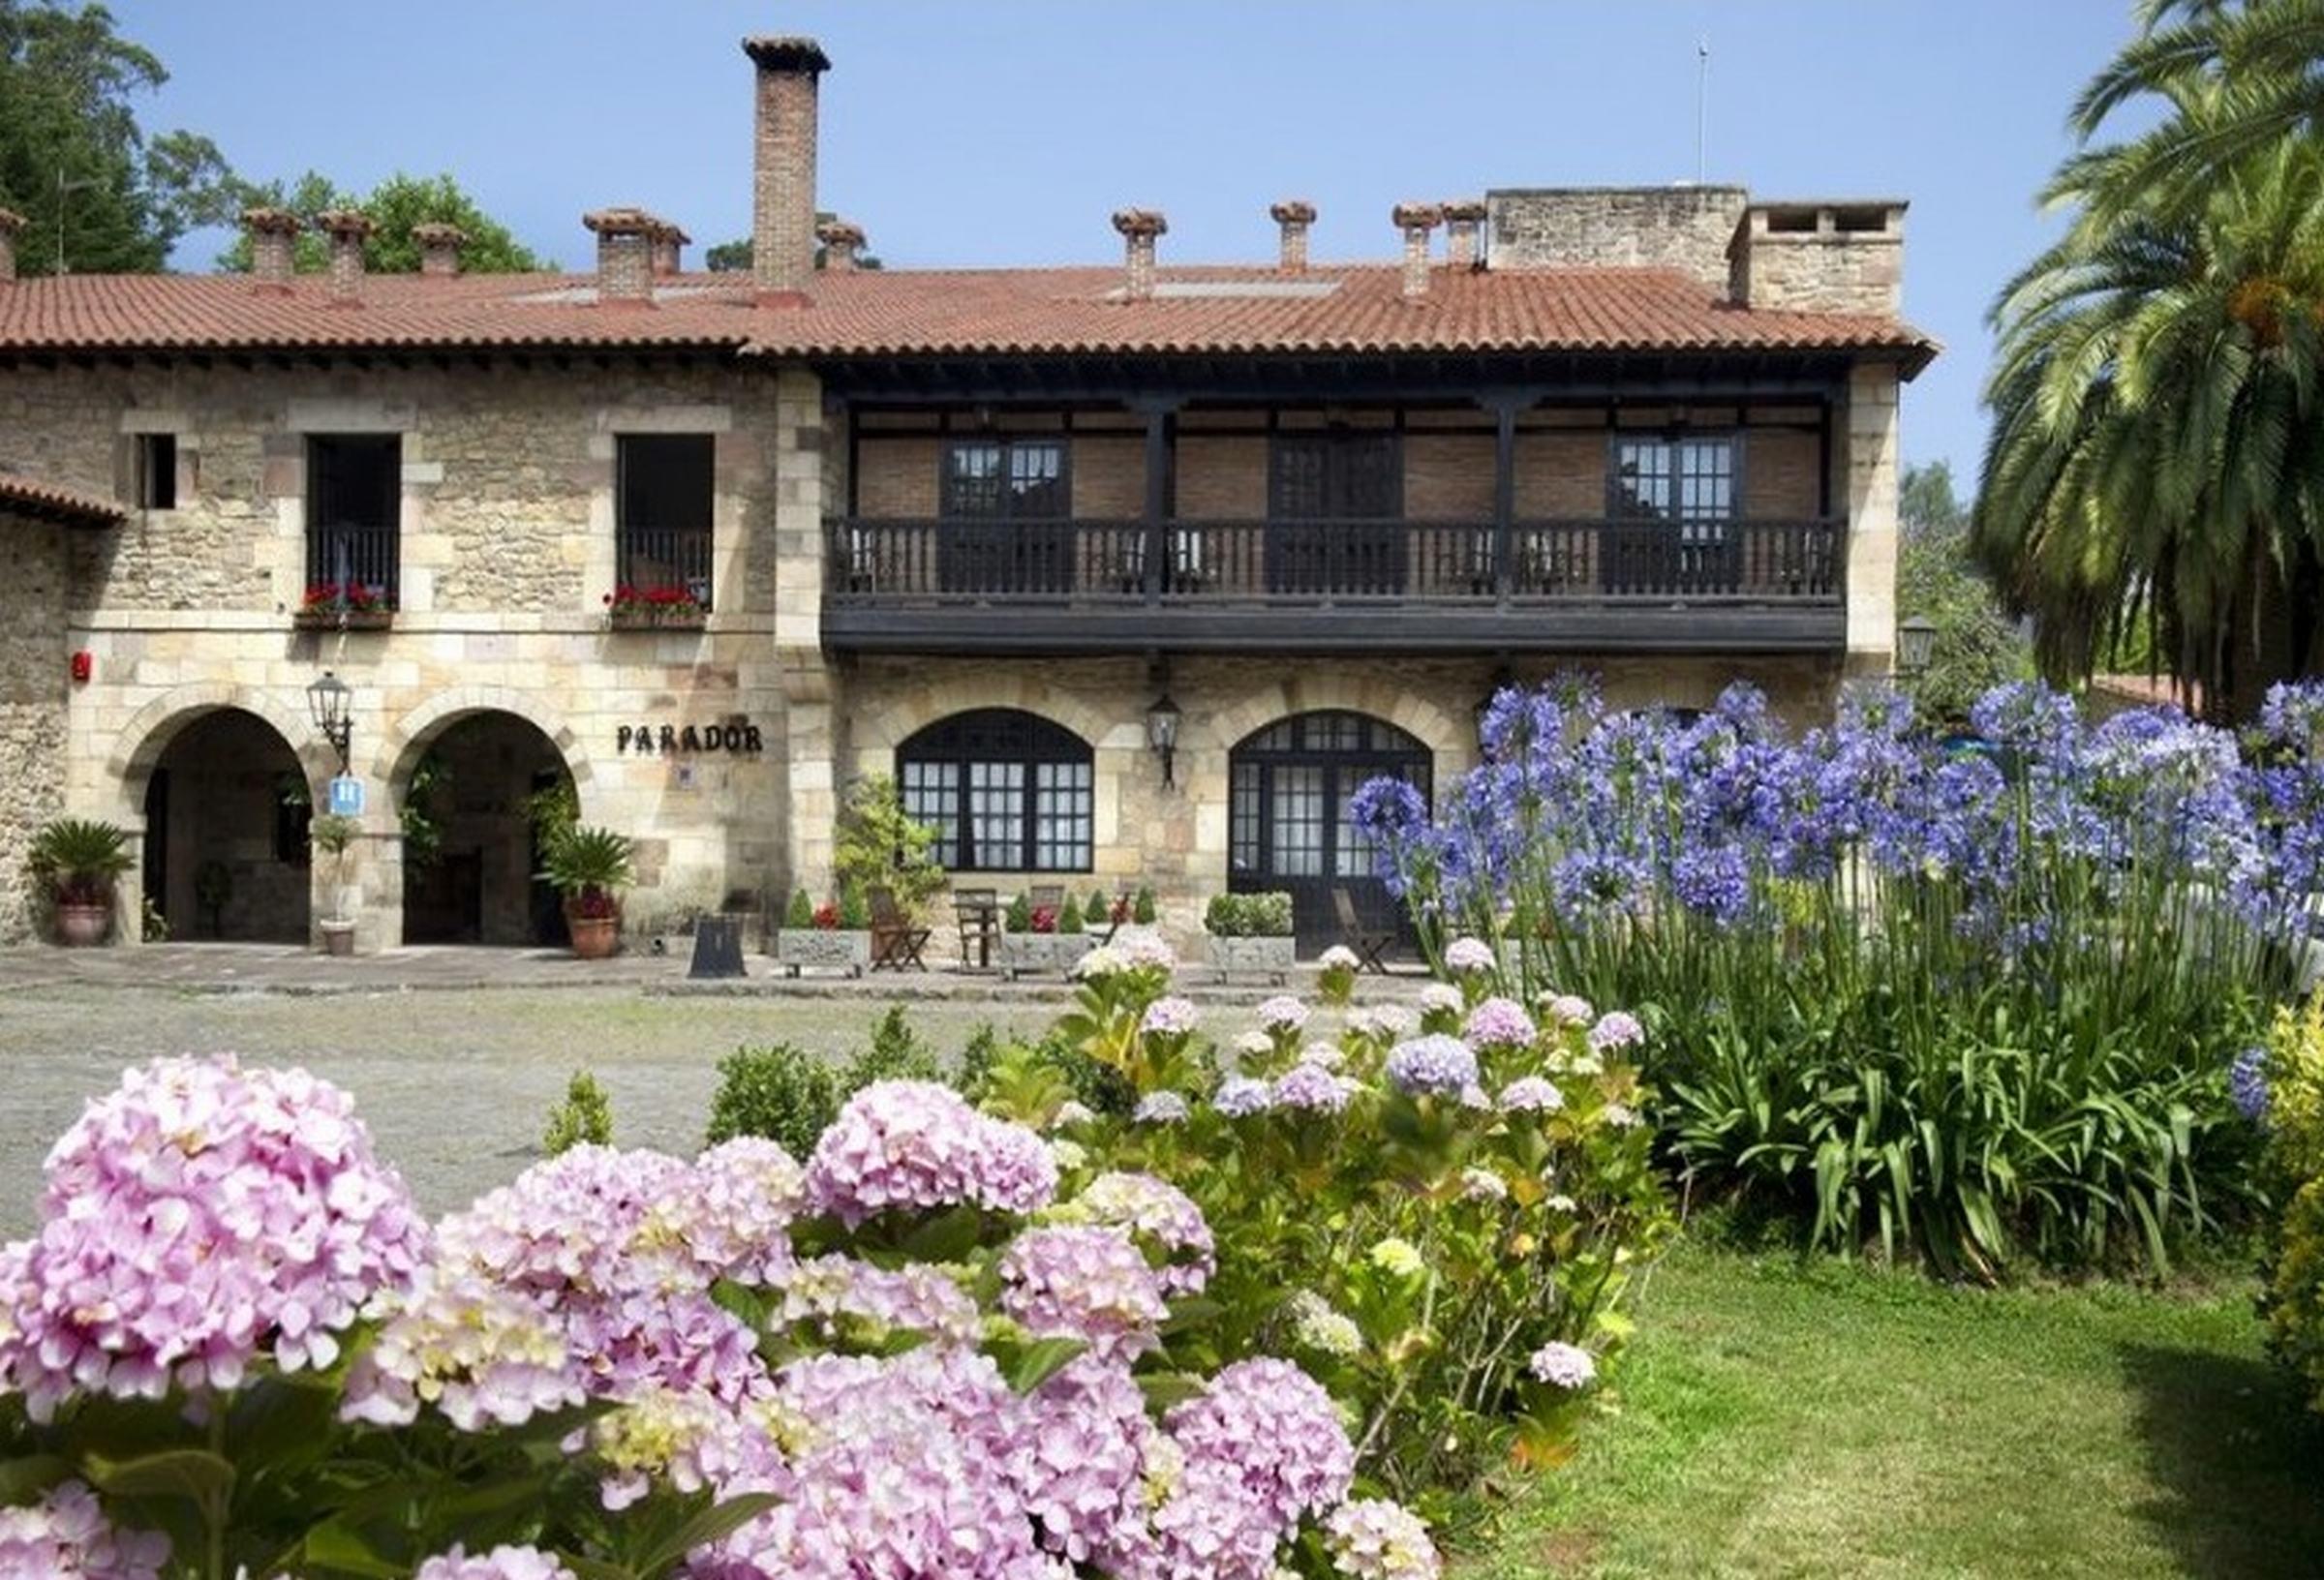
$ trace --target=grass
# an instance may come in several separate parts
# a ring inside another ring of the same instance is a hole
[[[2324,1424],[2263,1355],[2248,1280],[2222,1279],[2156,1294],[2110,1286],[1987,1292],[1940,1287],[1911,1276],[1686,1246],[1656,1270],[1611,1415],[1591,1425],[1581,1454],[1516,1510],[1495,1548],[1454,1567],[1459,1580],[1516,1580],[1540,1576],[1942,1576],[2264,1577],[2324,1574]]]

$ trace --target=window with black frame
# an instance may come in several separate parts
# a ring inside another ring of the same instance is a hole
[[[934,857],[948,870],[1088,872],[1093,865],[1094,776],[1092,748],[1072,732],[1038,715],[1015,710],[983,710],[950,716],[913,734],[897,748],[897,779],[904,814],[936,831]]]
[[[618,436],[616,464],[617,601],[706,612],[712,607],[715,495],[715,439],[707,434],[634,434]]]
[[[334,606],[353,610],[391,610],[397,607],[400,562],[401,442],[398,435],[311,435],[307,441],[307,607]]]
[[[1619,436],[1612,442],[1609,511],[1617,520],[1606,563],[1607,592],[1684,594],[1734,592],[1739,584],[1738,540],[1733,529],[1737,492],[1737,442],[1731,435],[1706,436]]]
[[[944,449],[938,566],[942,591],[998,595],[1067,592],[1073,589],[1069,454],[1063,438],[982,437],[953,440]]]

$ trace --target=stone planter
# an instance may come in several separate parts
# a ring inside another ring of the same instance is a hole
[[[588,917],[575,915],[568,918],[568,927],[573,953],[579,958],[593,960],[607,958],[613,956],[619,949],[621,922],[619,916]]]
[[[301,630],[385,630],[393,624],[394,611],[388,609],[342,610],[329,606],[298,609],[292,617],[294,627]]]
[[[60,903],[54,908],[59,942],[68,947],[90,947],[104,944],[109,927],[110,911],[108,906]]]
[[[683,610],[658,610],[647,608],[639,609],[609,611],[607,617],[608,629],[615,631],[701,631],[707,626],[708,611],[700,609]]]
[[[1097,942],[1090,934],[1044,933],[1004,933],[998,941],[997,962],[1011,981],[1024,973],[1065,975]]]
[[[776,958],[793,978],[810,968],[840,969],[854,977],[861,977],[869,967],[871,958],[871,933],[867,930],[784,927],[777,932]]]
[[[352,921],[326,920],[319,924],[323,953],[331,957],[351,957],[354,952],[356,924]]]
[[[1211,936],[1208,940],[1208,960],[1222,980],[1233,975],[1265,975],[1279,984],[1287,981],[1296,961],[1296,940],[1291,935],[1277,936]]]

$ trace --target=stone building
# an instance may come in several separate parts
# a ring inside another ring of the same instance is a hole
[[[1386,908],[1340,806],[1375,772],[1440,786],[1475,758],[1474,705],[1498,682],[1588,666],[1621,704],[1700,707],[1741,676],[1801,718],[1825,710],[1841,678],[1890,663],[1899,389],[1936,351],[1899,314],[1902,202],[1759,203],[1739,189],[1524,190],[1394,208],[1383,263],[1311,260],[1312,205],[1279,202],[1280,255],[1259,265],[1170,261],[1161,213],[1120,211],[1121,265],[962,272],[859,268],[856,226],[815,223],[815,125],[824,55],[810,40],[749,40],[756,97],[752,273],[687,272],[676,225],[632,206],[592,212],[598,266],[581,277],[463,275],[456,231],[432,228],[420,274],[365,277],[361,215],[326,214],[331,269],[293,276],[294,215],[254,212],[250,276],[16,279],[0,214],[0,526],[10,547],[0,670],[0,937],[33,925],[17,857],[32,827],[64,811],[133,830],[142,858],[119,909],[130,937],[152,916],[177,936],[307,937],[330,896],[304,848],[311,805],[342,772],[365,786],[358,942],[553,940],[559,919],[535,876],[533,798],[569,788],[582,817],[638,839],[632,929],[829,889],[836,804],[857,775],[893,774],[965,882],[1155,888],[1179,921],[1222,888],[1291,888],[1311,940],[1328,935],[1336,896]],[[347,763],[310,718],[306,689],[326,671],[352,689]]]

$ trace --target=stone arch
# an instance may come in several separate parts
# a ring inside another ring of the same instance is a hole
[[[430,744],[462,719],[484,714],[508,714],[532,725],[553,745],[572,780],[584,823],[603,821],[598,802],[603,789],[596,784],[589,755],[583,750],[578,736],[563,718],[529,694],[499,686],[471,686],[439,692],[405,713],[389,726],[371,759],[371,778],[388,788],[381,811],[390,818],[411,772]]]
[[[923,728],[955,714],[991,709],[1004,709],[1032,714],[1069,731],[1098,752],[1117,744],[1107,737],[1124,722],[1063,688],[1022,674],[981,675],[967,673],[921,682],[856,720],[853,772],[891,772],[895,748]],[[1143,719],[1129,722],[1142,733]]]
[[[1266,726],[1284,717],[1312,712],[1342,711],[1366,714],[1392,724],[1420,740],[1433,753],[1440,776],[1474,754],[1473,722],[1428,697],[1389,680],[1325,672],[1303,674],[1259,688],[1238,702],[1214,712],[1205,723],[1200,747],[1223,753]]]
[[[249,714],[266,722],[289,747],[311,781],[319,780],[335,762],[309,717],[261,688],[218,684],[176,687],[143,706],[118,733],[104,775],[117,805],[112,820],[132,828],[142,828],[144,793],[153,770],[168,746],[184,730],[204,717],[229,709]]]

